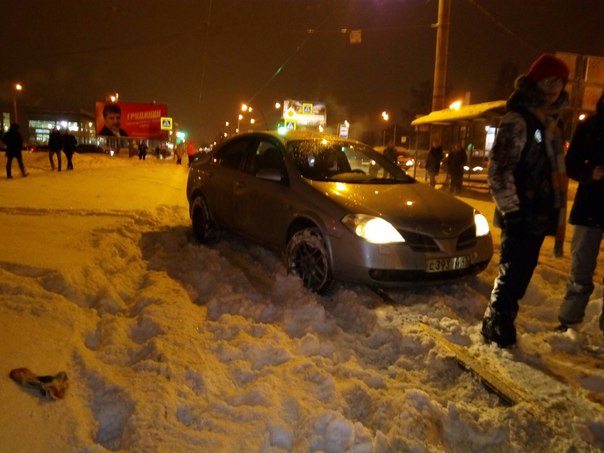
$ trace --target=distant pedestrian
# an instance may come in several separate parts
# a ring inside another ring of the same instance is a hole
[[[443,158],[443,150],[438,139],[433,139],[432,146],[429,151],[426,159],[425,168],[426,173],[429,178],[429,182],[432,187],[436,187],[436,177],[440,171],[441,162]]]
[[[182,143],[178,143],[174,149],[174,151],[176,159],[176,163],[177,165],[181,165],[182,163],[182,157],[184,153],[183,147]]]
[[[579,183],[570,214],[569,221],[574,227],[571,249],[572,262],[565,295],[561,305],[558,318],[561,324],[557,329],[564,331],[571,325],[581,322],[594,287],[593,278],[604,233],[604,95],[602,95],[597,104],[596,114],[591,116],[584,122],[578,125],[565,158],[568,175]],[[599,320],[600,329],[604,332],[604,303]]]
[[[394,140],[389,140],[387,145],[383,153],[384,157],[385,157],[390,161],[396,165],[398,165],[398,154],[396,148],[394,144]]]
[[[518,301],[524,297],[539,258],[540,250],[546,235],[555,236],[554,256],[561,256],[566,224],[566,194],[567,182],[564,161],[564,150],[561,125],[559,118],[560,109],[568,103],[568,94],[564,91],[569,75],[569,69],[563,61],[550,54],[544,54],[534,61],[527,74],[520,76],[516,81],[516,88],[506,103],[507,111],[500,124],[491,153],[491,157],[488,169],[488,184],[496,206],[494,225],[501,227],[500,261],[488,306],[483,317],[481,333],[485,340],[494,342],[500,347],[507,347],[516,343],[515,321],[519,308]]]
[[[465,171],[464,167],[467,163],[467,156],[465,150],[459,141],[457,142],[449,153],[448,160],[448,171],[450,175],[450,193],[458,194],[461,192],[464,172]]]
[[[67,170],[73,170],[72,158],[77,146],[77,141],[74,135],[67,130],[63,136],[63,150],[66,156],[67,160]]]
[[[139,160],[146,160],[147,152],[148,147],[144,141],[140,141],[138,149],[138,152]]]
[[[11,169],[12,171],[12,160],[16,158],[22,175],[24,177],[28,176],[24,166],[22,154],[23,140],[19,130],[19,124],[13,123],[4,135],[2,139],[7,148],[6,153],[7,159],[6,170],[7,178],[12,179]]]
[[[61,151],[63,148],[63,139],[58,129],[56,127],[50,132],[48,144],[49,150],[49,159],[52,171],[55,169],[54,157],[56,154],[57,160],[57,168],[60,173],[62,165]]]
[[[194,160],[195,152],[195,148],[192,142],[190,140],[187,144],[187,148],[188,162],[190,168]]]

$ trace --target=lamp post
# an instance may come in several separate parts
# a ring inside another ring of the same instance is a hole
[[[14,119],[14,123],[18,123],[18,116],[17,99],[17,95],[23,90],[23,86],[19,83],[15,83],[14,88],[13,99]]]
[[[388,123],[390,117],[388,112],[384,111],[381,114],[382,119],[387,123]],[[396,147],[396,122],[394,122],[393,127],[393,140]],[[383,144],[385,147],[386,143],[386,129],[384,129],[383,138]]]
[[[243,103],[240,108],[241,112],[246,112],[251,113],[253,109],[252,106],[248,106],[247,104]],[[239,113],[238,117],[236,133],[239,133],[240,124],[242,119],[244,118],[243,113]]]

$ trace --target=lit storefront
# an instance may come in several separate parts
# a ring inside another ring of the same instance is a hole
[[[50,131],[56,127],[62,132],[69,130],[76,138],[78,144],[97,144],[97,140],[95,130],[95,118],[94,114],[83,111],[36,110],[27,110],[27,130],[23,131],[24,138],[29,146],[44,145],[48,143]]]

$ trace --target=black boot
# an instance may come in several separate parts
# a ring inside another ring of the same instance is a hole
[[[506,348],[515,344],[517,340],[516,335],[516,331],[513,320],[509,317],[495,312],[491,309],[488,309],[483,319],[481,333],[487,342],[494,342],[501,348]]]

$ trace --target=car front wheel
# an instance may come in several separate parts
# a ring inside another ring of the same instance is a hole
[[[318,293],[325,293],[329,288],[332,281],[329,259],[326,246],[321,234],[317,228],[306,228],[295,233],[288,243],[286,251],[288,272],[298,276],[302,279],[304,286]]]
[[[215,242],[218,238],[218,234],[212,221],[209,209],[202,195],[197,195],[191,203],[190,210],[193,230],[197,239],[201,243],[206,243]]]

